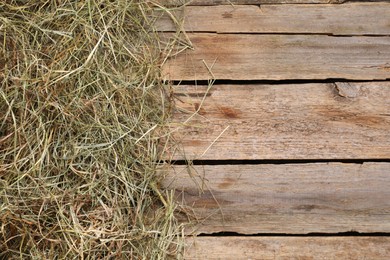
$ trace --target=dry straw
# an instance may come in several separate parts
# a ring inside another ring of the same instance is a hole
[[[171,196],[158,190],[158,184],[161,177],[156,170],[164,151],[161,136],[166,136],[167,131],[165,127],[171,108],[167,86],[160,81],[159,66],[168,50],[163,50],[157,34],[152,29],[150,13],[154,6],[141,1],[113,0],[30,0],[5,0],[0,3],[0,215],[0,259],[159,259],[179,256],[181,245],[181,229],[173,216],[174,208]]]

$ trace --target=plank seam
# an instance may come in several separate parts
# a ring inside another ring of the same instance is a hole
[[[299,36],[303,35],[312,36],[316,36],[320,35],[332,37],[379,37],[377,38],[386,37],[390,37],[390,34],[343,34],[321,33],[298,33],[276,32],[220,32],[212,30],[208,31],[207,30],[203,31],[197,30],[198,31],[186,30],[185,33],[198,34],[206,34],[227,35],[286,35]],[[178,31],[174,30],[167,30],[163,31],[156,31],[159,33],[175,33]]]
[[[205,233],[201,233],[197,235],[193,236],[189,235],[186,237],[374,237],[372,236],[379,237],[390,237],[390,233],[382,232],[363,233],[354,231],[349,232],[331,233],[314,233],[300,234],[278,233],[262,233],[250,234],[246,234],[235,232],[225,232]]]
[[[227,80],[219,79],[213,80],[213,85],[260,85],[264,84],[271,85],[275,85],[298,84],[311,84],[315,83],[322,84],[334,84],[337,82],[347,82],[349,83],[354,82],[358,83],[373,82],[386,82],[390,81],[390,78],[386,79],[362,80],[358,80],[343,78],[330,78],[326,79],[321,79],[317,80],[313,79],[300,79],[278,80]],[[178,81],[180,80],[175,80],[170,82],[174,85],[188,85],[207,86],[211,83],[207,80],[186,80]]]
[[[198,7],[202,6],[206,7],[211,6],[230,6],[235,5],[252,6],[256,6],[279,5],[287,5],[285,6],[292,5],[325,5],[323,4],[330,5],[334,5],[334,6],[350,4],[357,3],[389,3],[390,1],[388,0],[328,0],[327,3],[319,2],[308,1],[306,2],[291,2],[283,3],[267,2],[259,4],[258,5],[255,1],[247,3],[241,3],[235,4],[231,2],[233,1],[226,1],[226,4],[220,2],[216,4],[209,3],[197,4],[193,4],[193,1],[189,1],[188,3],[176,4],[170,6],[175,6],[176,8],[180,8],[184,6],[192,7],[193,6]]]
[[[390,163],[390,159],[311,159],[293,160],[289,159],[281,160],[249,160],[251,159],[245,160],[194,160],[190,161],[182,160],[175,160],[168,162],[163,163],[169,163],[172,165],[189,165],[187,164],[194,165],[256,165],[269,164],[273,165],[294,164],[303,164],[326,163],[334,163],[357,164],[361,164],[375,162]]]

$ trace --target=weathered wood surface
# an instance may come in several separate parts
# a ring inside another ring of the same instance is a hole
[[[190,234],[211,233],[224,231],[246,234],[269,233],[279,233],[304,234],[314,232],[332,233],[353,231],[364,232],[390,232],[390,163],[374,163],[354,164],[332,163],[312,163],[314,164],[260,165],[214,165],[194,166],[190,169],[185,166],[174,166],[170,169],[166,169],[169,173],[163,184],[164,189],[175,189],[179,203],[183,205],[183,209],[188,208],[199,222],[194,228],[188,227],[186,232]]]
[[[341,35],[390,35],[390,3],[350,3],[352,4],[334,5],[272,5],[256,6],[252,5],[230,6],[188,6],[176,12],[176,17],[185,17],[183,27],[185,31],[190,32],[246,33],[311,33]],[[175,31],[176,27],[169,16],[165,16],[158,20],[157,27],[158,31]]]
[[[385,260],[389,259],[390,253],[390,237],[203,237],[193,238],[189,237],[186,239],[188,246],[185,255],[185,259],[260,259],[264,260],[271,259],[330,259],[366,259]]]
[[[188,36],[195,50],[188,50],[170,59],[163,67],[163,76],[169,80],[197,80],[216,79],[239,80],[259,80],[320,79],[338,78],[358,80],[390,79],[390,37],[338,37],[322,35],[263,35],[190,33]]]
[[[166,6],[170,6],[174,5],[178,6],[185,5],[201,5],[205,6],[220,5],[250,5],[273,4],[339,4],[343,3],[350,2],[350,0],[159,0],[155,1]],[[364,0],[367,2],[376,2],[385,1],[387,0]]]
[[[183,149],[174,153],[173,159],[201,159],[206,160],[255,159],[390,159],[390,82],[339,83],[268,85],[214,85],[207,93],[207,86],[179,86],[175,87],[176,109],[172,126],[175,130],[174,135]]]

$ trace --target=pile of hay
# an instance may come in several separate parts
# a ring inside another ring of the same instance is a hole
[[[164,127],[169,116],[170,104],[166,86],[160,81],[159,66],[164,57],[157,34],[151,30],[150,12],[152,7],[145,2],[126,0],[30,0],[5,0],[0,3],[0,223],[0,259],[150,259],[176,257],[181,248],[180,228],[173,217],[174,206],[169,197],[158,190],[159,174],[155,171],[165,149],[161,137],[167,133]]]

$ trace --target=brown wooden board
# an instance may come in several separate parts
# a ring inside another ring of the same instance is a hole
[[[183,29],[188,32],[207,32],[230,33],[284,33],[348,35],[390,35],[390,3],[350,3],[352,4],[334,5],[267,5],[261,6],[247,5],[231,6],[233,5],[215,6],[189,6],[179,10],[175,13],[178,20],[184,18]],[[173,21],[167,14],[157,21],[157,30],[162,31],[176,31]]]
[[[215,5],[251,5],[274,4],[330,4],[339,4],[348,2],[351,0],[157,0],[156,2],[163,5],[167,6],[198,5],[210,6]],[[364,0],[368,2],[385,1],[387,0]]]
[[[334,259],[368,259],[385,260],[389,259],[390,253],[390,237],[202,237],[192,238],[190,237],[186,239],[188,244],[184,259],[260,259],[264,260],[271,259]]]
[[[274,233],[306,234],[311,232],[332,233],[353,231],[362,232],[390,232],[390,163],[374,163],[354,164],[332,163],[310,163],[308,164],[287,164],[277,165],[273,164],[255,165],[214,165],[194,166],[190,168],[186,166],[174,166],[166,170],[167,175],[162,184],[166,190],[176,189],[176,199],[183,209],[192,214],[193,220],[193,226],[188,226],[185,232],[197,234],[204,233],[211,234],[215,232],[237,232],[243,234]],[[187,222],[186,217],[181,220]]]
[[[163,69],[164,78],[170,80],[197,80],[216,79],[239,80],[284,80],[301,79],[320,80],[332,78],[358,80],[381,80],[390,78],[390,37],[369,37],[365,36],[343,37],[320,35],[267,35],[190,33],[188,36],[195,50],[188,50],[168,60]]]
[[[291,159],[289,160],[306,159],[390,159],[390,82],[340,83],[287,84],[283,85],[214,85],[207,91],[208,86],[179,86],[175,87],[176,110],[172,124],[173,134],[179,144],[179,150],[175,152],[171,148],[173,159],[208,160]]]

